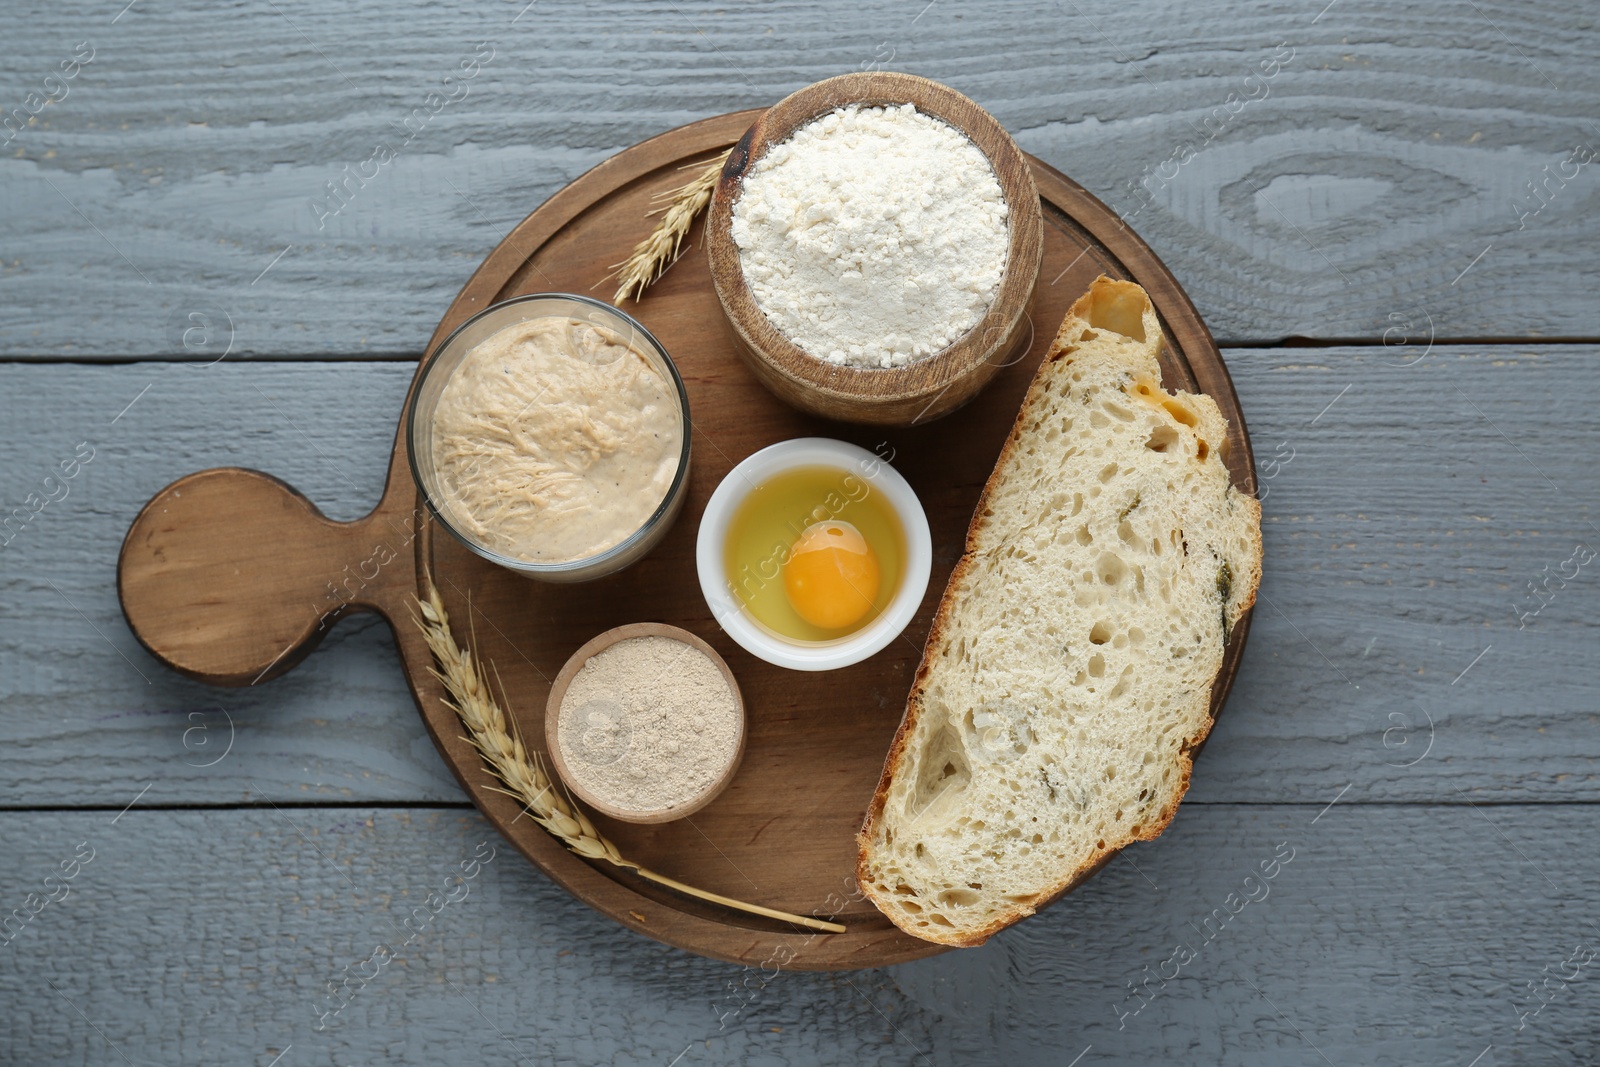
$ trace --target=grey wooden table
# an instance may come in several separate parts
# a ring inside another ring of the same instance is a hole
[[[497,0],[481,4],[21,0],[0,32],[0,504],[29,516],[0,551],[0,1062],[7,1064],[860,1063],[1477,1065],[1600,1062],[1599,703],[1600,348],[1597,9],[1585,0],[1310,0],[934,3]],[[642,940],[574,902],[497,840],[448,775],[425,735],[381,623],[349,621],[293,675],[255,689],[214,691],[169,674],[136,646],[117,609],[113,567],[122,532],[147,496],[189,470],[231,462],[280,474],[336,518],[356,518],[376,501],[401,399],[421,347],[458,287],[509,227],[567,181],[619,149],[687,120],[770,102],[818,77],[877,65],[946,81],[989,107],[1023,144],[1125,214],[1186,286],[1222,345],[1251,425],[1265,491],[1266,578],[1241,676],[1176,822],[1161,840],[1130,850],[1079,892],[985,946],[879,972],[827,975],[739,970]],[[372,949],[465,859],[496,849],[469,890],[370,979]],[[1276,855],[1271,891],[1219,926],[1215,910]],[[382,144],[396,157],[341,201],[327,192]],[[331,1015],[329,983],[359,990]]]

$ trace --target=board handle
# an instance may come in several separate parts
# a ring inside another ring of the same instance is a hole
[[[306,497],[274,476],[246,468],[215,468],[185,476],[154,495],[132,523],[119,555],[118,584],[122,609],[133,633],[150,653],[179,672],[214,685],[250,686],[287,672],[316,646],[338,618],[351,611],[376,610],[395,622],[414,587],[415,538],[425,517],[390,505],[390,495],[368,516],[349,523],[330,521]]]

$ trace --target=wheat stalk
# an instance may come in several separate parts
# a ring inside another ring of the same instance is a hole
[[[456,643],[442,599],[430,580],[427,600],[417,599],[421,618],[416,620],[437,665],[430,671],[444,686],[448,695],[444,703],[454,710],[469,733],[469,739],[504,788],[498,790],[519,802],[528,816],[577,854],[635,871],[639,876],[683,893],[727,907],[832,933],[844,933],[846,926],[764,907],[696,888],[650,870],[622,856],[614,844],[601,835],[580,807],[556,790],[539,752],[526,749],[515,725],[491,693],[476,656]]]
[[[661,213],[663,217],[653,232],[636,246],[626,261],[616,265],[606,279],[619,278],[619,285],[612,303],[619,304],[630,297],[637,301],[647,287],[659,279],[681,254],[683,240],[694,220],[709,202],[730,148],[705,165],[699,174],[678,188],[656,193],[651,201],[659,205],[646,215]]]

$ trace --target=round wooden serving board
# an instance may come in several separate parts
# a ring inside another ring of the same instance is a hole
[[[852,426],[808,417],[776,400],[737,359],[712,285],[697,223],[686,255],[636,303],[625,306],[666,346],[686,380],[694,426],[690,494],[675,528],[648,558],[612,577],[572,587],[520,579],[469,552],[425,518],[409,471],[404,434],[398,434],[385,496],[374,513],[353,523],[331,523],[297,492],[269,476],[232,468],[201,472],[169,486],[142,510],[123,545],[119,590],[132,629],[151,652],[185,673],[217,684],[256,684],[289,669],[345,611],[375,610],[391,621],[417,704],[438,747],[477,806],[522,853],[572,894],[632,930],[691,951],[738,963],[820,970],[883,966],[942,951],[896,930],[854,888],[855,837],[899,719],[931,618],[964,540],[970,515],[1031,377],[1067,308],[1099,273],[1139,282],[1155,301],[1169,344],[1161,362],[1166,386],[1211,394],[1230,421],[1232,476],[1242,491],[1255,492],[1253,461],[1236,396],[1212,339],[1185,293],[1143,242],[1085,190],[1037,160],[1030,160],[1043,204],[1045,240],[1031,346],[968,406],[913,430]],[[698,887],[786,911],[836,919],[847,933],[817,933],[690,899],[607,864],[583,860],[540,829],[500,792],[445,703],[411,611],[429,573],[444,597],[459,638],[496,669],[524,738],[540,740],[549,685],[575,649],[608,628],[639,621],[665,622],[698,634],[723,656],[739,680],[749,717],[746,754],[730,786],[706,808],[678,822],[640,826],[596,816],[596,824],[632,860]],[[756,660],[720,632],[699,592],[693,555],[698,518],[711,492],[734,463],[774,441],[813,435],[842,438],[888,457],[921,496],[934,538],[934,571],[924,602],[902,639],[860,665],[832,672],[796,673]],[[583,175],[528,216],[487,258],[443,316],[428,351],[469,315],[508,297],[539,291],[611,294],[605,276],[649,231],[650,194],[675,187],[742,136],[760,112],[747,111],[699,121],[630,148]],[[1214,713],[1225,700],[1247,634],[1248,619],[1234,629],[1214,696]]]

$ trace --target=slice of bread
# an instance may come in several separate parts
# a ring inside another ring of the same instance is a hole
[[[897,926],[914,936],[950,945],[975,946],[1095,872],[1119,847],[1158,835],[1171,820],[1190,780],[1191,754],[1209,731],[1211,694],[1228,633],[1256,596],[1261,564],[1260,504],[1229,485],[1227,423],[1210,397],[1163,391],[1157,357],[1162,343],[1158,319],[1142,287],[1102,277],[1074,304],[1036,376],[975,512],[966,545],[941,601],[904,714],[859,838],[858,880],[862,889]]]

